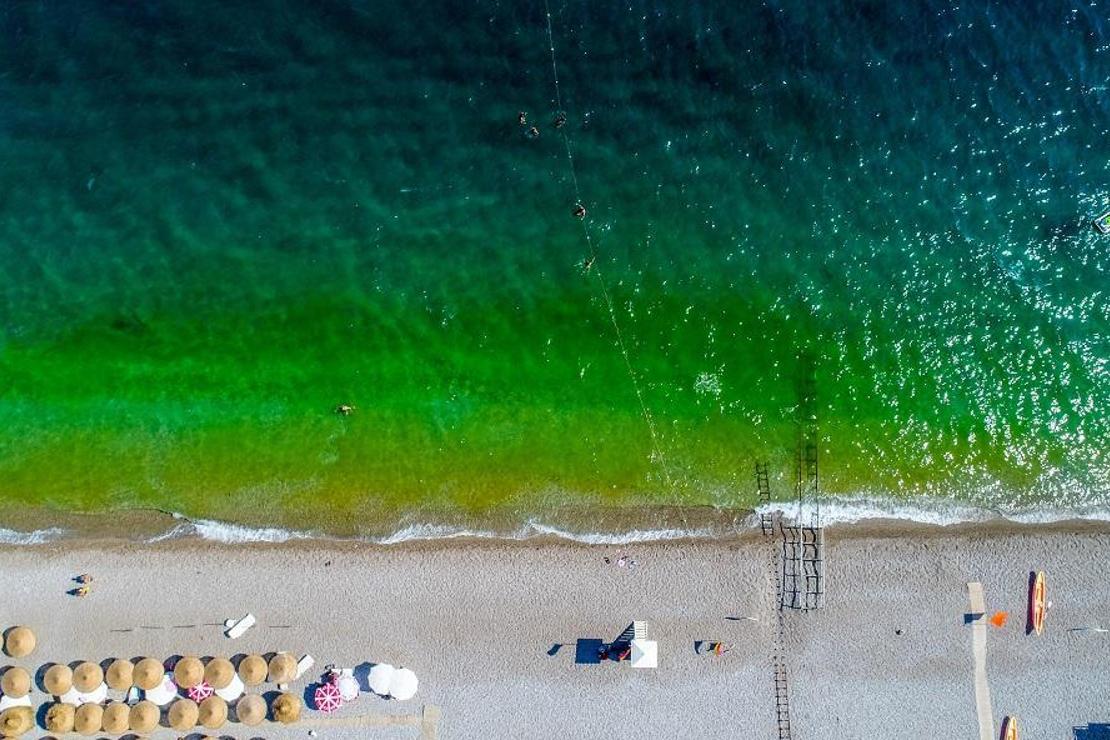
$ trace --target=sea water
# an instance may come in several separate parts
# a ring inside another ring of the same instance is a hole
[[[153,508],[251,527],[356,532],[368,521],[435,521],[438,515],[495,516],[523,527],[560,507],[753,506],[755,461],[768,461],[774,498],[792,498],[800,407],[816,417],[821,492],[850,501],[950,500],[961,506],[1053,511],[1110,504],[1110,241],[1088,225],[1110,203],[1110,18],[1104,3],[708,2],[247,2],[10,3],[0,19],[0,502],[75,511]]]

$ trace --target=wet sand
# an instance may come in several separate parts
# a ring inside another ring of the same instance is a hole
[[[771,657],[778,633],[770,539],[745,537],[730,541],[692,541],[627,547],[456,542],[451,545],[386,547],[341,543],[229,546],[186,540],[159,545],[67,543],[4,549],[0,555],[0,581],[8,624],[26,623],[39,633],[39,647],[29,659],[7,662],[36,669],[47,662],[190,653],[208,655],[281,650],[315,655],[318,669],[329,663],[352,667],[380,661],[411,667],[422,680],[416,699],[402,703],[365,695],[321,724],[317,712],[305,712],[310,726],[246,728],[230,723],[220,733],[232,737],[304,738],[311,726],[322,737],[722,738],[775,736]],[[963,623],[969,579],[983,582],[988,610],[1009,610],[1010,624],[988,632],[987,667],[997,723],[1008,713],[1021,716],[1024,738],[1070,737],[1074,726],[1110,721],[1104,700],[1110,685],[1110,636],[1068,629],[1110,623],[1110,581],[1102,570],[1110,532],[1097,524],[1053,527],[837,528],[828,532],[826,608],[813,613],[785,613],[782,625],[794,738],[976,737],[971,632]],[[657,670],[575,662],[580,640],[612,640],[634,619],[647,620],[652,638],[659,641],[660,664]],[[1052,607],[1044,636],[1025,635],[1026,584],[1032,568],[1047,570]],[[251,610],[260,623],[238,641],[224,639],[219,622]],[[95,575],[93,594],[84,600],[66,596],[70,578],[83,571]],[[723,640],[736,646],[721,658],[695,654],[698,640]],[[637,560],[633,570],[602,562],[623,552]],[[371,726],[350,726],[360,716]]]

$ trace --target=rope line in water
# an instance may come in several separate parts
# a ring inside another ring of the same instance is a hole
[[[654,419],[646,403],[638,376],[635,370],[617,318],[612,298],[597,262],[597,253],[587,220],[584,216],[580,221],[589,256],[589,263],[596,277],[616,339],[620,353],[629,376],[651,439],[653,459],[657,460],[668,485],[674,485],[659,442],[659,437]],[[557,110],[563,110],[552,26],[552,19],[548,0],[544,0],[548,40],[552,67]],[[583,204],[570,138],[565,129],[560,129],[574,191],[575,204]]]

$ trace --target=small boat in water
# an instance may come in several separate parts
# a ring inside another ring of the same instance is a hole
[[[1045,615],[1047,607],[1046,602],[1046,577],[1044,571],[1038,571],[1034,577],[1029,596],[1030,621],[1033,628],[1039,636],[1043,631]]]
[[[1110,234],[1110,211],[1107,211],[1093,220],[1092,224],[1096,231],[1097,231],[1101,234]]]
[[[1018,740],[1017,720],[1015,716],[1008,716],[1003,720],[1002,729],[1001,740]]]

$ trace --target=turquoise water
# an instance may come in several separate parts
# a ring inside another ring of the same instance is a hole
[[[881,496],[940,495],[993,506],[1110,504],[1109,245],[1088,224],[1107,204],[1110,24],[1100,6],[899,2],[648,5],[553,2],[550,16],[566,126],[555,129],[556,99],[543,3],[420,3],[11,3],[0,18],[0,500],[85,511],[152,506],[200,517],[346,528],[363,519],[449,511],[526,515],[567,504],[751,505],[753,460],[770,460],[777,494],[789,497],[802,357],[813,357],[824,492]],[[579,222],[564,134],[570,143],[585,220]],[[587,272],[584,224],[598,258]]]

